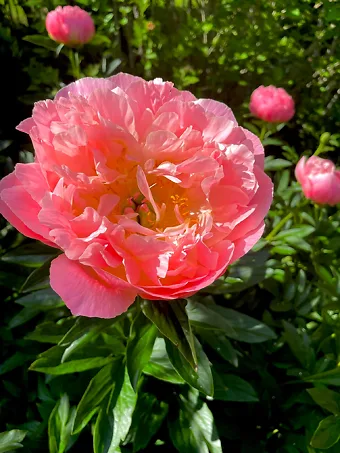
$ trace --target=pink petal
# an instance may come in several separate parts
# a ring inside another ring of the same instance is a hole
[[[160,221],[160,210],[154,199],[150,188],[144,172],[140,166],[138,166],[137,171],[137,181],[138,187],[140,191],[151,204],[155,212],[156,216],[156,221]]]
[[[262,144],[259,138],[254,134],[248,130],[243,128],[241,128],[247,139],[251,141],[253,145],[253,147],[255,158],[256,165],[263,169],[264,167],[264,149]]]
[[[264,231],[265,225],[263,221],[257,228],[238,240],[235,241],[235,249],[232,260],[233,262],[240,258],[253,248],[253,247],[258,241],[262,236]]]
[[[237,226],[233,232],[228,237],[228,239],[234,241],[243,237],[249,234],[249,232],[253,231],[262,225],[264,217],[266,216],[272,202],[273,196],[273,184],[271,180],[262,170],[255,166],[254,168],[254,172],[259,185],[256,193],[249,203],[249,207],[256,207],[253,213]]]
[[[60,296],[71,311],[75,315],[104,318],[114,318],[127,310],[129,306],[133,303],[137,294],[136,290],[133,286],[106,272],[99,269],[82,265],[75,261],[70,261],[65,255],[61,255],[52,261],[50,272],[50,281],[52,289]]]
[[[31,238],[38,239],[47,244],[54,246],[50,240],[49,232],[50,230],[39,222],[38,217],[41,208],[31,197],[20,183],[14,173],[12,173],[1,180],[0,184],[1,204],[0,210],[3,215],[11,223],[21,232]]]
[[[55,101],[63,97],[67,98],[71,95],[82,96],[88,98],[93,91],[97,89],[106,89],[110,90],[114,87],[110,79],[85,77],[70,84],[58,91],[55,97]]]
[[[232,111],[228,106],[223,103],[214,100],[208,99],[200,99],[195,102],[195,103],[200,105],[208,112],[213,114],[217,116],[224,117],[228,120],[229,120],[233,121],[237,126],[237,122],[235,117]]]
[[[132,83],[142,80],[141,78],[129,74],[123,73],[119,73],[115,75],[108,78],[108,79],[112,85],[113,88],[119,87],[120,88],[124,91],[126,91]]]

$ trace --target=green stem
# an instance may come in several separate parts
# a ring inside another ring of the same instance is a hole
[[[293,213],[291,212],[285,216],[273,229],[265,238],[265,240],[269,241],[273,239],[275,236],[281,229],[286,223],[287,221],[293,217]]]
[[[73,49],[69,49],[69,58],[71,65],[71,69],[73,77],[77,80],[81,78],[80,67],[80,61],[78,52]]]
[[[326,133],[328,132],[324,133],[323,133],[320,138],[320,142],[318,147],[314,154],[314,156],[317,156],[325,151],[326,146],[331,136],[330,133]]]
[[[260,136],[259,138],[261,142],[262,142],[265,137],[267,131],[267,127],[266,124],[264,124],[261,129]]]
[[[324,145],[320,143],[320,144],[314,154],[314,156],[317,156],[322,153],[324,149]]]

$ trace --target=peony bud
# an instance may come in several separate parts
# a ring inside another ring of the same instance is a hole
[[[53,40],[72,47],[73,46],[84,44],[91,40],[95,33],[95,28],[93,20],[89,14],[84,10],[77,6],[67,6],[63,7],[59,6],[54,10],[49,12],[46,18],[46,28],[50,36]]]
[[[273,86],[264,87],[263,85],[254,90],[251,96],[249,108],[253,115],[267,122],[284,122],[288,121],[293,117],[295,112],[294,107],[294,99],[282,88],[277,88]]]
[[[315,156],[310,158],[302,157],[298,163],[295,170],[295,175],[298,181],[301,185],[305,196],[317,203],[333,205],[340,203],[340,171],[336,169],[334,164],[332,161]]]

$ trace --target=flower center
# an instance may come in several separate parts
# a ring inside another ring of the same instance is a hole
[[[146,199],[143,194],[137,193],[132,197],[127,200],[127,205],[124,207],[123,214],[135,219],[143,226],[147,228],[151,228],[155,226],[156,220],[156,215],[151,205]]]

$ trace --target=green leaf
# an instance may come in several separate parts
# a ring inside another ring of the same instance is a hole
[[[69,400],[68,397],[65,393],[57,403],[50,415],[48,423],[49,451],[51,453],[63,453],[67,448],[70,439],[75,416],[75,408],[74,406],[70,412]]]
[[[31,354],[27,354],[19,351],[1,363],[0,368],[0,375],[2,375],[11,371],[21,366],[26,362],[32,360],[35,356]]]
[[[90,42],[91,45],[95,45],[95,46],[104,44],[111,45],[111,40],[105,35],[100,34],[96,33],[96,34],[92,39]]]
[[[248,402],[255,402],[259,401],[257,394],[252,386],[248,382],[241,378],[237,376],[229,374],[218,373],[213,370],[214,384],[215,391],[214,392],[214,399],[225,401]]]
[[[131,423],[132,419],[132,415],[137,401],[137,396],[132,387],[128,374],[127,370],[125,369],[124,379],[122,387],[113,409],[114,426],[113,437],[113,441],[111,444],[111,448],[118,446],[120,442],[124,440],[130,428]]]
[[[257,343],[277,338],[275,334],[268,326],[257,320],[234,310],[225,308],[214,304],[204,305],[197,302],[189,302],[187,309],[188,315],[191,322],[199,327],[213,329],[223,330],[227,336],[236,340],[251,343]]]
[[[197,356],[198,362],[197,367],[197,371],[193,370],[183,356],[173,344],[173,343],[166,339],[166,349],[171,363],[180,376],[190,385],[208,396],[212,396],[214,391],[213,380],[211,370],[211,365],[198,340],[195,337],[195,348],[197,352]]]
[[[91,358],[87,358],[65,362],[55,366],[47,366],[48,359],[41,358],[37,360],[31,365],[29,369],[31,370],[48,374],[57,375],[71,374],[76,372],[80,372],[95,368],[103,367],[112,361],[114,359],[111,357],[95,357]]]
[[[28,292],[49,287],[49,271],[51,263],[57,254],[49,259],[40,267],[32,272],[28,277],[21,288],[21,292]]]
[[[283,324],[285,332],[284,335],[284,339],[288,344],[292,352],[302,366],[308,370],[312,368],[315,362],[315,356],[314,351],[310,344],[310,340],[306,333],[300,335],[293,325],[283,320]]]
[[[24,447],[21,443],[25,437],[27,432],[22,430],[14,429],[13,430],[7,431],[0,433],[0,453],[4,453],[18,449]]]
[[[51,343],[58,344],[69,330],[74,323],[74,318],[73,317],[69,318],[64,318],[56,322],[50,321],[45,322],[40,324],[36,327],[34,331],[25,336],[25,339],[45,343]]]
[[[15,302],[20,305],[27,308],[38,309],[42,311],[47,310],[58,307],[64,305],[59,295],[54,292],[51,288],[45,289],[33,292],[17,299]]]
[[[256,252],[251,252],[240,259],[228,269],[228,277],[224,279],[224,283],[222,283],[220,292],[224,293],[233,292],[239,292],[256,285],[267,278],[268,278],[270,270],[268,267],[267,262],[270,257],[267,249],[262,249]],[[212,293],[218,292],[220,282],[222,278],[212,285]],[[209,292],[211,291],[211,287],[208,288]]]
[[[165,342],[163,338],[157,338],[154,344],[154,346],[149,362],[146,366],[143,371],[145,374],[153,376],[158,379],[175,384],[182,384],[185,382],[180,376],[174,368],[171,363],[167,354],[166,349]]]
[[[314,232],[315,228],[311,226],[306,225],[302,225],[304,226],[292,228],[287,230],[280,231],[276,236],[275,234],[275,239],[280,239],[284,238],[289,237],[303,238],[308,236]]]
[[[180,352],[194,369],[197,365],[196,352],[194,346],[193,338],[190,325],[187,314],[185,310],[186,302],[182,300],[169,302],[143,300],[141,303],[141,307],[144,313],[156,326],[161,333],[177,347]]]
[[[88,318],[82,317],[78,317],[75,323],[72,327],[61,340],[59,344],[61,346],[67,346],[63,354],[61,360],[61,364],[67,361],[71,355],[75,353],[78,349],[95,340],[99,333],[112,326],[115,321],[111,319]]]
[[[131,426],[126,443],[133,443],[133,453],[146,448],[153,436],[156,434],[168,412],[168,404],[163,401],[159,401],[153,394],[147,393],[142,393],[138,398],[135,410],[133,414]]]
[[[324,409],[336,415],[340,415],[340,394],[334,391],[330,390],[326,388],[310,388],[312,389],[307,389],[307,391],[316,403]]]
[[[41,312],[39,309],[35,308],[24,308],[12,318],[8,324],[8,328],[12,329],[24,324],[35,317],[36,316]]]
[[[47,37],[42,35],[28,35],[22,38],[23,40],[31,43],[45,48],[52,51],[56,51],[58,44]]]
[[[38,242],[28,243],[30,244],[21,245],[18,247],[9,251],[1,256],[1,261],[23,265],[29,267],[39,267],[51,257],[56,255],[56,248],[49,247],[44,244]]]
[[[337,367],[333,369],[325,372],[319,373],[305,377],[304,380],[308,382],[316,382],[328,385],[340,386],[340,367]]]
[[[117,371],[120,361],[116,360],[102,368],[91,380],[77,408],[73,429],[73,433],[78,433],[86,426],[93,416],[98,410],[101,403],[112,388],[114,377],[114,373]]]
[[[180,406],[179,413],[173,421],[169,422],[169,431],[171,439],[176,449],[181,453],[222,453],[221,443],[216,429],[212,413],[206,403],[202,402],[197,391],[191,390],[187,398],[183,395],[180,395]]]
[[[288,167],[292,166],[292,162],[282,159],[275,159],[267,160],[267,157],[265,160],[265,171],[276,171],[281,170]]]
[[[238,359],[236,351],[232,346],[231,342],[227,339],[223,333],[218,332],[214,331],[212,332],[206,329],[200,329],[200,336],[202,336],[205,342],[206,342],[223,358],[229,362],[236,367],[238,366]]]
[[[331,447],[340,440],[340,417],[335,416],[331,415],[320,422],[311,440],[311,445],[315,448],[323,449],[327,449]]]
[[[60,298],[51,288],[45,289],[33,292],[17,299],[16,302],[25,308],[15,315],[10,321],[8,325],[10,329],[17,327],[27,322],[32,319],[40,313],[46,311],[56,308],[64,306],[64,304]]]
[[[81,338],[86,334],[90,332],[100,332],[112,326],[116,321],[113,319],[89,318],[80,316],[77,317],[75,322],[71,329],[67,332],[60,342],[60,345],[68,347]]]
[[[312,246],[306,241],[300,237],[289,236],[285,238],[285,242],[286,242],[291,246],[299,250],[301,250],[307,252],[311,252],[312,250]]]
[[[127,347],[126,356],[126,360],[127,368],[132,386],[136,390],[139,378],[144,368],[149,361],[153,348],[153,347],[158,331],[157,327],[146,318],[140,311],[132,324],[131,323],[130,335]]]
[[[15,3],[14,2],[13,0],[9,0],[10,11],[12,19],[14,23],[19,24],[26,26],[28,26],[28,24],[27,17],[23,8],[23,7]]]
[[[111,393],[110,400],[107,408],[102,407],[98,415],[94,431],[93,441],[94,453],[112,453],[120,451],[119,446],[121,442],[125,439],[130,428],[132,420],[132,416],[137,400],[137,395],[133,389],[130,382],[127,370],[122,365],[116,375],[116,380],[115,385]]]
[[[277,245],[271,249],[271,254],[288,255],[292,255],[296,254],[296,250],[294,248],[287,245]]]

